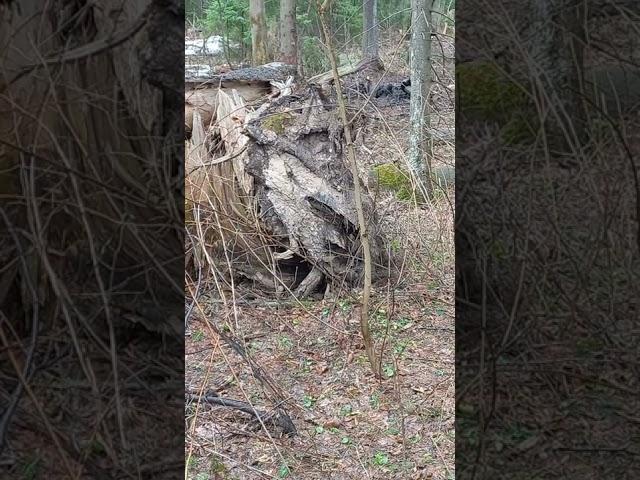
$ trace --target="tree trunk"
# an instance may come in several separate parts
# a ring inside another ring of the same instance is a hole
[[[379,55],[379,27],[377,21],[377,0],[363,0],[363,59],[377,58]]]
[[[430,158],[431,152],[430,143],[427,132],[430,122],[427,102],[430,88],[431,40],[431,13],[433,0],[412,0],[412,33],[410,51],[411,85],[409,158],[408,163],[418,185],[427,198],[431,193],[431,163]]]
[[[297,56],[297,42],[296,19],[296,4],[295,0],[281,0],[280,9],[280,58],[282,62],[291,65],[297,65],[298,61]]]
[[[533,66],[536,70],[531,77],[537,80],[535,87],[541,116],[544,120],[545,130],[550,140],[560,138],[560,143],[568,147],[582,137],[582,113],[580,97],[582,78],[584,32],[582,22],[581,7],[572,5],[573,0],[565,0],[553,3],[546,0],[535,0],[531,25],[535,33],[531,47]]]
[[[268,59],[266,46],[267,42],[267,32],[264,0],[250,0],[250,15],[251,27],[252,49],[252,59],[253,65],[261,65],[267,63]]]
[[[354,198],[358,221],[359,233],[364,260],[364,284],[360,314],[360,321],[361,331],[366,352],[373,372],[376,377],[381,378],[381,365],[378,361],[369,323],[369,315],[372,275],[372,267],[371,244],[369,238],[369,230],[365,214],[361,183],[358,177],[358,168],[355,151],[352,139],[351,125],[347,117],[347,112],[342,90],[335,54],[332,46],[331,37],[327,24],[326,11],[320,11],[320,19],[328,54],[332,69],[338,107],[338,112],[342,125],[347,151],[346,151],[349,161],[354,182]]]

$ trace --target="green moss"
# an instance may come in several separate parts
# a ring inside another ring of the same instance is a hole
[[[263,120],[261,124],[264,129],[270,130],[278,134],[283,134],[285,130],[286,121],[293,117],[288,113],[284,112],[270,115]]]
[[[420,192],[414,191],[409,174],[394,164],[382,164],[373,168],[373,174],[379,187],[393,192],[399,200],[413,202],[415,197],[415,201],[420,204],[425,202]]]
[[[464,115],[473,118],[479,118],[502,126],[501,130],[503,141],[510,144],[523,142],[532,139],[537,129],[535,123],[536,116],[525,90],[513,81],[494,64],[489,62],[472,62],[458,66],[456,73],[459,104]]]
[[[211,460],[210,467],[210,472],[214,474],[214,476],[218,475],[222,475],[226,473],[227,469],[226,465],[222,462],[220,458],[215,457]]]
[[[520,88],[503,75],[498,66],[488,62],[474,62],[460,65],[457,70],[457,86],[459,94],[460,103],[463,107],[465,112],[476,113],[484,117],[499,120],[504,111],[520,107],[525,104],[526,98]]]
[[[425,200],[422,194],[418,191],[414,190],[409,173],[403,169],[394,164],[383,164],[374,167],[371,173],[374,181],[379,187],[393,192],[399,200],[413,203],[424,204]],[[454,185],[455,181],[455,168],[450,166],[434,167],[432,172],[433,186],[433,195],[432,199],[436,199],[442,195],[446,195],[445,191]]]
[[[406,184],[409,180],[408,176],[398,167],[394,164],[388,164],[376,165],[373,170],[377,178],[378,185],[393,191],[397,191]]]

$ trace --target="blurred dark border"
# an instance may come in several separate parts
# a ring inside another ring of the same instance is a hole
[[[184,236],[183,164],[184,160],[184,3],[176,0],[118,1],[4,1],[0,1],[0,375],[0,478],[181,478],[184,474]]]
[[[605,0],[514,1],[458,0],[456,7],[456,91],[457,95],[456,156],[456,479],[517,479],[640,478],[640,394],[638,290],[640,286],[638,154],[640,150],[640,36],[640,2]]]

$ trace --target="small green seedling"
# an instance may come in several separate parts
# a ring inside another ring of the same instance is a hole
[[[316,401],[316,398],[312,396],[308,395],[305,395],[303,399],[303,406],[308,409],[312,408],[314,405]]]
[[[389,363],[386,363],[383,367],[383,372],[386,377],[389,378],[393,377],[396,373],[395,369],[393,365]]]
[[[203,331],[199,330],[197,331],[195,331],[192,335],[193,340],[196,342],[200,342],[200,341],[204,340],[205,336]]]
[[[389,455],[383,452],[378,452],[373,456],[373,461],[374,465],[379,466],[384,466],[389,464]]]
[[[343,405],[340,410],[340,415],[344,417],[345,416],[351,415],[353,411],[353,409],[352,405],[348,404],[344,405]]]
[[[278,467],[277,477],[281,479],[288,478],[291,472],[290,473],[290,468],[285,464],[281,464],[279,468]]]

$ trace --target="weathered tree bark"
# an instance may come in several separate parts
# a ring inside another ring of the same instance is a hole
[[[245,102],[253,102],[272,93],[274,89],[274,82],[284,82],[295,73],[295,66],[275,63],[236,70],[222,74],[217,74],[205,78],[201,77],[197,78],[185,77],[185,138],[190,138],[192,132],[194,111],[199,111],[204,127],[208,128],[215,121],[218,102],[218,91],[222,90],[230,94],[234,89]]]
[[[363,45],[362,49],[363,53],[363,59],[371,59],[379,57],[379,27],[377,19],[377,0],[363,0]]]
[[[432,189],[431,176],[431,154],[430,141],[427,132],[430,122],[428,106],[431,72],[431,12],[434,0],[412,0],[412,31],[410,51],[411,85],[409,150],[408,165],[414,175],[419,188],[423,191],[426,197],[430,197]]]
[[[353,191],[354,179],[343,161],[342,129],[334,111],[318,106],[323,103],[311,90],[309,96],[301,101],[289,96],[273,104],[247,123],[245,131],[252,140],[248,146],[246,171],[256,179],[256,196],[261,206],[262,219],[272,232],[286,235],[285,251],[278,254],[284,261],[290,256],[307,257],[313,268],[297,286],[298,294],[305,295],[311,294],[324,278],[345,278],[350,285],[362,282],[363,261],[358,234],[358,217]],[[373,258],[380,258],[382,251],[374,236]],[[365,214],[371,219],[372,205],[368,199],[364,203]],[[272,123],[274,118],[283,125]],[[289,113],[300,111],[300,116]]]
[[[268,60],[267,49],[267,31],[265,9],[264,0],[250,0],[250,15],[251,27],[252,49],[252,61],[253,65],[260,65],[266,63]]]
[[[298,65],[298,56],[296,20],[296,0],[281,0],[280,5],[280,60],[285,63],[291,65]]]

